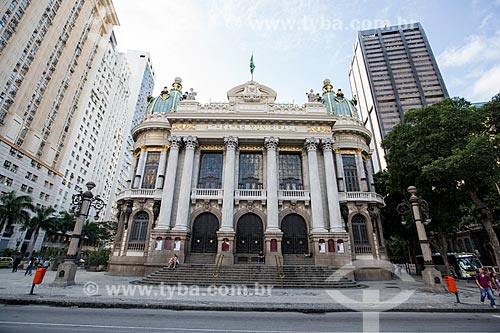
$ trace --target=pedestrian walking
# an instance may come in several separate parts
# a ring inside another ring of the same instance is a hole
[[[12,272],[17,272],[18,270],[19,264],[20,264],[22,259],[20,254],[18,253],[14,259],[13,261]]]
[[[491,280],[489,275],[485,272],[483,268],[478,268],[478,272],[475,279],[476,283],[480,289],[480,300],[483,304],[487,295],[490,300],[490,305],[491,307],[496,309],[495,300],[492,290]]]
[[[34,262],[34,258],[32,256],[29,261],[25,272],[25,276],[29,274],[30,276],[32,275],[32,271]]]

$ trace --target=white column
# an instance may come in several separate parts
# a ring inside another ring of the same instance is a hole
[[[140,147],[141,151],[140,153],[138,165],[135,175],[134,179],[133,188],[140,188],[143,175],[144,167],[145,167],[147,151],[146,150],[146,145],[145,147],[144,145]]]
[[[371,155],[369,160],[368,158],[366,161],[368,177],[367,181],[370,187],[370,192],[376,192],[375,187],[373,176],[373,170],[371,160]]]
[[[315,138],[308,138],[305,143],[308,153],[308,159],[309,173],[310,185],[312,220],[312,226],[313,224],[312,232],[326,232],[324,223],[323,210],[323,203],[320,183],[319,176],[319,171],[316,150],[319,143],[319,139]]]
[[[129,177],[129,181],[128,188],[132,189],[134,184],[135,174],[135,167],[138,162],[136,157],[134,156],[133,156],[131,161]]]
[[[171,219],[176,178],[178,161],[179,151],[182,142],[180,137],[170,137],[169,140],[170,148],[169,146],[170,153],[169,151],[168,161],[165,180],[162,193],[160,212],[157,225],[155,229],[169,229],[171,225]]]
[[[175,227],[172,230],[187,231],[188,229],[188,223],[190,203],[191,188],[195,149],[199,145],[196,137],[189,136],[182,139],[185,145],[185,154],[182,174],[176,219]]]
[[[367,181],[365,173],[364,165],[362,155],[361,156],[362,149],[357,148],[355,156],[356,158],[356,163],[358,176],[358,180],[360,185],[360,192],[364,192],[368,191],[367,185]]]
[[[269,137],[266,138],[264,143],[267,150],[267,227],[266,232],[279,232],[279,218],[278,195],[278,168],[276,160],[277,157],[276,152],[277,146],[279,142],[279,138]]]
[[[224,171],[223,188],[224,192],[223,196],[222,215],[222,223],[220,231],[234,231],[234,222],[233,218],[234,204],[234,194],[235,172],[235,164],[236,148],[238,144],[238,138],[232,137],[225,137],[224,141],[226,148],[226,154],[224,164]]]
[[[157,176],[155,188],[158,189],[162,189],[163,187],[165,176],[166,161],[168,146],[164,145],[161,152],[159,162]]]
[[[340,149],[337,148],[334,150],[335,154],[336,164],[337,170],[337,174],[338,188],[340,192],[344,192],[345,191],[344,174],[344,169],[343,165],[342,154],[340,153]]]
[[[333,139],[323,139],[322,142],[323,153],[325,169],[326,184],[328,208],[330,221],[330,232],[345,232],[342,222],[339,199],[338,191],[335,168],[333,159],[332,148]]]

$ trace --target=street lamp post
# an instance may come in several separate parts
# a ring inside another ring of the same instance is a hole
[[[407,190],[411,195],[409,202],[402,202],[397,207],[398,212],[402,218],[402,224],[405,225],[406,221],[405,216],[410,210],[411,212],[415,223],[423,257],[424,261],[424,271],[422,272],[424,284],[424,287],[428,289],[437,290],[442,289],[441,284],[442,277],[440,272],[436,270],[432,260],[432,253],[426,233],[425,226],[431,222],[431,218],[429,216],[429,211],[427,202],[416,195],[417,190],[415,186],[410,186]]]
[[[67,253],[65,261],[59,265],[55,280],[52,285],[61,286],[75,285],[74,279],[76,274],[77,266],[75,262],[77,259],[78,250],[85,218],[89,215],[90,208],[95,208],[96,212],[95,219],[99,219],[99,213],[105,205],[104,201],[97,195],[94,197],[92,190],[96,185],[92,182],[86,183],[87,191],[72,195],[72,210],[77,213],[76,221]]]

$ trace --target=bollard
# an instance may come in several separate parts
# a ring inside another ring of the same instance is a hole
[[[32,286],[30,293],[30,295],[33,295],[34,288],[36,284],[38,284],[42,283],[43,279],[47,269],[45,268],[38,268],[33,279]]]
[[[458,294],[458,291],[454,278],[450,276],[444,276],[443,279],[445,280],[447,287],[449,291],[455,294],[457,301],[457,303],[461,303],[460,302]]]

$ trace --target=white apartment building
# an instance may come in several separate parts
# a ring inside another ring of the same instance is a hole
[[[10,0],[0,2],[0,166],[0,192],[14,191],[32,196],[35,205],[44,206],[55,205],[67,162],[65,157],[74,150],[73,139],[79,133],[87,102],[86,96],[92,84],[92,80],[112,31],[113,26],[119,23],[111,0],[91,1],[33,0]],[[44,234],[40,234],[36,243],[29,234],[18,233],[19,226],[13,226],[1,234],[0,247],[18,248],[23,251],[39,250]],[[74,180],[69,188],[67,183],[64,190],[72,193],[78,190]]]

